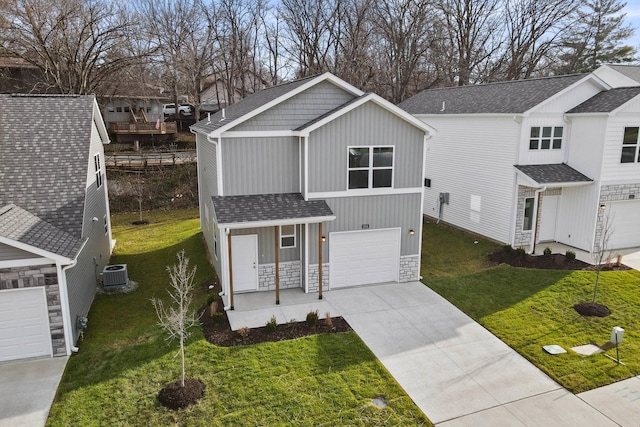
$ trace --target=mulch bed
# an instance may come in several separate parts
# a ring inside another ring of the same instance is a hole
[[[198,400],[203,397],[205,385],[200,379],[185,379],[185,384],[183,388],[180,381],[178,381],[170,384],[161,389],[158,395],[158,399],[162,405],[171,409],[176,410],[184,408],[194,403]]]
[[[487,256],[489,260],[496,264],[504,263],[516,267],[543,269],[570,270],[595,270],[595,266],[576,259],[569,259],[563,254],[552,254],[549,256],[541,255],[521,254],[515,251],[506,251],[502,248]],[[630,268],[624,265],[611,264],[603,266],[601,271],[612,271],[629,270]]]
[[[329,323],[324,319],[319,319],[316,325],[309,325],[305,322],[290,322],[286,324],[277,325],[274,331],[268,331],[266,327],[252,328],[248,330],[248,334],[244,336],[237,331],[232,331],[226,314],[219,303],[218,313],[215,317],[211,316],[209,306],[202,307],[200,319],[204,336],[209,343],[219,346],[230,347],[241,345],[247,345],[268,342],[274,342],[298,338],[311,335],[327,333],[337,333],[351,331],[352,329],[346,321],[341,317],[332,317]]]
[[[610,315],[611,311],[605,306],[601,304],[595,303],[579,303],[574,305],[574,308],[580,315],[590,317],[606,317]]]

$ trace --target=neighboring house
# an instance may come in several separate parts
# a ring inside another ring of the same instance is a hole
[[[439,135],[428,142],[424,186],[424,214],[498,241],[535,252],[536,245],[543,242],[558,242],[588,251],[596,250],[605,217],[609,217],[613,232],[607,245],[610,250],[640,246],[640,165],[638,134],[640,123],[640,89],[631,69],[625,75],[612,66],[600,69],[593,73],[430,90],[426,90],[403,102],[399,106],[437,129]]]
[[[216,73],[206,77],[204,81],[205,88],[200,95],[200,103],[199,108],[204,112],[214,112],[226,107],[239,101],[248,95],[263,89],[268,85],[266,81],[257,74],[251,71],[242,72],[229,77],[225,77],[223,73]]]
[[[52,95],[0,95],[0,173],[0,361],[40,356],[62,356],[71,354],[80,331],[81,318],[86,317],[95,294],[99,275],[111,255],[112,245],[103,145],[110,142],[94,96]]]
[[[192,131],[196,133],[201,225],[216,270],[222,282],[227,307],[232,306],[234,293],[300,287],[306,292],[316,292],[361,284],[419,280],[422,219],[421,215],[424,142],[432,133],[432,129],[375,94],[366,94],[334,76],[327,73],[260,91],[192,126]]]
[[[4,57],[0,56],[0,93],[29,93],[33,92],[37,93],[42,92],[46,93],[50,89],[44,83],[43,73],[35,66],[21,58],[13,57]]]

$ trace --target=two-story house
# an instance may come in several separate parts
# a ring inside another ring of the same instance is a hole
[[[306,292],[316,292],[361,284],[418,280],[421,245],[424,141],[434,133],[430,127],[375,94],[367,94],[328,73],[259,91],[192,126],[197,140],[198,175],[201,226],[216,270],[222,282],[227,308],[232,307],[234,293],[276,289],[276,301],[279,289],[300,287]]]
[[[106,129],[94,96],[56,95],[0,95],[0,223],[0,361],[42,356],[63,356],[71,354],[93,300],[102,270],[109,259],[112,247],[103,145],[109,142]]]
[[[638,132],[640,125],[640,89],[627,68],[624,74],[614,67],[606,67],[592,73],[429,90],[423,91],[398,106],[438,129],[438,134],[428,142],[425,168],[424,197],[424,214],[494,240],[533,252],[540,242],[558,242],[590,252],[597,248],[607,217],[611,231],[607,249],[620,249],[640,246],[640,166]]]

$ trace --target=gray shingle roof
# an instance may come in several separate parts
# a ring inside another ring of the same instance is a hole
[[[208,116],[191,126],[191,129],[207,133],[212,132],[249,113],[256,109],[261,107],[295,89],[303,85],[317,76],[312,76],[291,82],[268,88],[254,93],[234,104],[230,105],[224,109],[225,117],[223,121],[223,110],[219,111],[211,115],[209,123]]]
[[[544,164],[540,165],[515,165],[516,168],[540,185],[547,185],[563,183],[588,183],[593,181],[593,180],[566,164]]]
[[[614,70],[640,83],[640,66],[632,65],[618,65],[611,64],[607,65]]]
[[[0,196],[0,206],[13,203],[34,214],[50,224],[69,233],[77,238],[81,238],[85,198],[85,191],[92,125],[94,96],[36,95],[0,95]]]
[[[27,211],[12,204],[0,208],[0,236],[52,253],[65,257],[73,259],[82,246],[83,241],[58,228],[55,227]]]
[[[616,109],[640,94],[640,87],[626,87],[624,88],[618,88],[600,92],[579,105],[568,111],[568,113],[585,113],[610,112]]]
[[[285,193],[282,194],[240,195],[234,196],[213,196],[212,199],[217,220],[221,224],[260,222],[264,222],[291,219],[309,219],[319,217],[326,217],[335,215],[324,200],[305,201],[300,193]]]
[[[502,82],[488,84],[425,90],[399,104],[399,107],[412,114],[513,114],[525,112],[576,82],[585,77],[585,73],[563,76]]]

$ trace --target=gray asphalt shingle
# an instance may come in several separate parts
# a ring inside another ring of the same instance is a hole
[[[640,94],[640,87],[627,87],[623,88],[618,88],[600,92],[567,112],[568,113],[587,113],[610,112],[616,109]]]
[[[592,179],[574,169],[565,163],[561,164],[522,165],[515,165],[516,168],[528,176],[540,185],[564,183],[588,183],[593,181]]]
[[[332,211],[324,200],[305,201],[300,193],[284,193],[282,194],[240,195],[232,196],[213,196],[212,199],[218,223],[223,224],[238,223],[261,222],[288,219],[307,219],[317,217],[334,216]]]
[[[398,106],[411,114],[509,114],[524,113],[559,92],[585,77],[585,73],[563,76],[502,82],[487,84],[425,90],[402,102]]]

